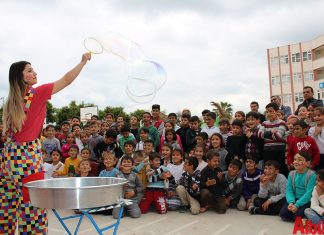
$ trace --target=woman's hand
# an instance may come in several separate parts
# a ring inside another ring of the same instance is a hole
[[[91,53],[87,52],[89,53],[84,53],[82,56],[81,63],[86,64],[88,60],[89,61],[91,58]]]

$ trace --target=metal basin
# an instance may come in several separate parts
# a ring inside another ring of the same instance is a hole
[[[119,202],[123,195],[124,188],[123,185],[128,182],[126,179],[110,177],[77,177],[73,178],[61,178],[41,180],[30,182],[25,185],[28,189],[31,202],[33,206],[41,208],[56,209],[80,209],[100,207],[111,205]]]

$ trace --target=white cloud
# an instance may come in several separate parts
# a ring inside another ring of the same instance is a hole
[[[191,108],[196,115],[203,109],[209,107],[210,100],[231,102],[236,110],[248,111],[250,101],[257,100],[263,108],[268,101],[269,90],[266,54],[267,48],[308,40],[322,34],[321,27],[324,18],[322,11],[324,5],[323,1],[240,1],[176,1],[151,1],[147,0],[127,1],[107,1],[101,0],[85,1],[61,0],[47,2],[37,0],[25,2],[16,0],[10,1],[0,1],[0,49],[1,53],[0,64],[0,98],[8,94],[8,70],[11,63],[18,60],[29,60],[38,73],[40,83],[55,81],[76,64],[84,50],[83,39],[90,36],[103,36],[110,32],[118,32],[139,43],[148,57],[154,59],[163,65],[168,75],[167,83],[157,94],[154,100],[147,104],[137,104],[128,98],[125,92],[127,72],[127,66],[121,59],[110,54],[95,55],[79,77],[72,85],[53,97],[54,106],[66,105],[72,100],[98,104],[101,109],[107,106],[123,106],[128,112],[138,108],[149,109],[152,103],[160,103],[163,109],[169,112],[176,112],[184,108]]]

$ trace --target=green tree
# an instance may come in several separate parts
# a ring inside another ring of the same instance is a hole
[[[115,107],[107,106],[104,110],[100,110],[99,113],[99,118],[102,119],[105,117],[107,113],[112,113],[114,115],[115,119],[120,115],[123,116],[124,120],[127,121],[129,120],[129,115],[125,112],[123,107]]]
[[[230,118],[232,116],[233,112],[232,104],[231,104],[227,102],[222,102],[222,100],[219,104],[220,106],[223,110],[225,114],[226,119],[227,118]],[[220,115],[220,113],[218,109],[216,108],[214,108],[213,111],[216,112],[217,115]]]
[[[48,101],[47,100],[46,109],[46,119],[47,123],[53,123],[57,122],[56,110],[52,104]]]
[[[146,112],[146,111],[142,109],[138,109],[133,112],[131,112],[129,116],[133,116],[133,115],[137,117],[139,121],[141,119],[144,112]]]

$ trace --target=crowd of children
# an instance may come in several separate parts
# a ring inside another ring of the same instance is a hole
[[[44,170],[47,178],[56,177],[85,177],[92,176],[125,178],[129,181],[125,187],[124,197],[133,200],[133,204],[128,206],[124,212],[137,219],[143,213],[147,213],[153,206],[157,212],[163,214],[170,210],[178,210],[183,213],[188,210],[195,215],[211,209],[222,215],[229,208],[235,208],[239,210],[247,210],[250,214],[279,215],[284,220],[294,220],[297,216],[306,217],[316,223],[324,219],[324,107],[315,107],[308,116],[306,108],[299,108],[299,115],[283,116],[276,103],[270,103],[265,107],[266,111],[265,116],[255,111],[246,114],[241,111],[236,112],[233,119],[224,118],[224,112],[217,103],[212,102],[219,110],[219,115],[208,110],[202,112],[203,122],[196,116],[191,116],[189,109],[181,115],[180,126],[175,113],[170,113],[167,120],[160,119],[160,105],[152,105],[152,113],[144,112],[139,123],[139,117],[131,116],[129,125],[119,115],[115,123],[114,114],[108,113],[102,122],[95,115],[90,122],[83,125],[78,117],[74,117],[69,121],[64,122],[58,127],[51,125],[46,126],[41,137],[43,149]],[[114,219],[119,214],[118,208],[112,211]],[[253,101],[250,106],[257,105]]]

